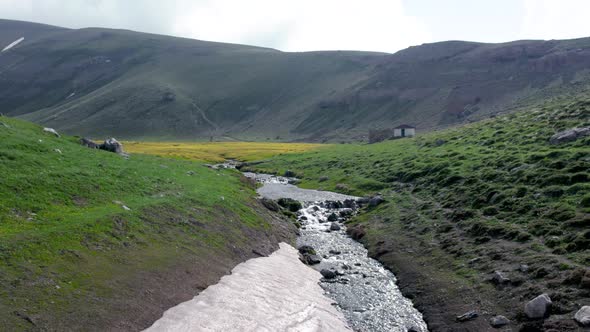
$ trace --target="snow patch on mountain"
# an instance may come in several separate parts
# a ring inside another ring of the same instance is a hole
[[[24,39],[24,37],[22,37],[14,41],[8,45],[4,48],[0,52],[4,52],[12,48],[23,41]]]

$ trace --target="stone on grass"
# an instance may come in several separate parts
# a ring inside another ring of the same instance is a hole
[[[575,321],[579,323],[581,325],[585,327],[590,327],[590,306],[584,306],[578,311],[577,311],[574,317]]]
[[[571,142],[576,140],[590,135],[590,127],[585,127],[583,128],[574,128],[557,133],[551,137],[549,142],[554,145],[559,144]]]
[[[369,201],[369,204],[367,204],[371,207],[375,207],[379,205],[385,201],[380,195],[372,197]]]
[[[505,316],[499,315],[491,318],[489,322],[492,327],[497,328],[502,327],[509,324],[510,322],[509,318],[508,320]]]
[[[549,316],[552,304],[550,297],[546,294],[542,294],[527,303],[524,308],[525,315],[530,319],[540,319]]]
[[[106,151],[115,153],[120,154],[124,153],[123,149],[123,145],[114,138],[108,138],[110,139],[106,139],[103,143],[99,145],[99,149],[105,150]]]
[[[52,128],[48,128],[46,127],[42,130],[45,132],[55,135],[56,137],[60,137],[59,133],[54,129]]]
[[[465,322],[471,320],[472,320],[478,317],[478,315],[476,311],[473,310],[456,317],[456,320],[459,322]]]
[[[497,285],[502,285],[510,283],[510,279],[504,275],[501,271],[494,271],[494,273],[492,277],[492,282]]]

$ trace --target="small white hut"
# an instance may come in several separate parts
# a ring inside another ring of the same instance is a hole
[[[404,124],[394,128],[394,137],[411,137],[415,136],[415,130],[416,128],[412,126]]]

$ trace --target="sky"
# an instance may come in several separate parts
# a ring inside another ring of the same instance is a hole
[[[289,51],[336,50],[355,50],[393,52],[415,45],[448,40],[464,40],[484,42],[503,42],[522,39],[564,39],[590,36],[590,21],[586,18],[590,10],[590,0],[222,0],[0,0],[0,18],[38,22],[72,28],[95,27],[118,28],[205,40],[263,46]]]

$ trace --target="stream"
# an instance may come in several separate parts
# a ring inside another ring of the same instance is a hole
[[[247,177],[254,178],[263,185],[257,190],[261,196],[272,199],[289,198],[300,201],[304,207],[298,212],[298,219],[302,226],[297,242],[298,248],[305,245],[311,246],[322,259],[320,263],[312,266],[316,271],[327,270],[335,272],[336,278],[322,278],[320,284],[327,296],[336,302],[338,307],[354,331],[401,331],[428,331],[421,314],[413,305],[411,301],[403,296],[396,284],[396,279],[393,273],[386,269],[377,261],[369,257],[363,245],[348,236],[343,222],[355,212],[357,197],[330,192],[305,189],[299,188],[291,183],[293,179],[264,174],[244,173]],[[335,221],[328,221],[331,214],[333,220],[337,217]]]
[[[397,286],[395,276],[377,261],[369,257],[365,246],[347,236],[344,222],[357,212],[358,197],[323,191],[303,189],[292,184],[294,179],[263,174],[243,173],[262,184],[257,191],[260,196],[271,199],[289,198],[301,202],[302,208],[297,213],[301,228],[296,247],[309,246],[315,250],[315,265],[305,266],[300,259],[304,259],[296,249],[284,243],[279,244],[281,248],[268,257],[253,258],[235,267],[230,275],[224,276],[217,284],[210,286],[192,299],[167,310],[162,317],[146,330],[151,332],[168,331],[305,331],[424,332],[428,330],[420,312],[415,309],[411,301],[403,296]],[[212,167],[234,168],[223,165]]]

